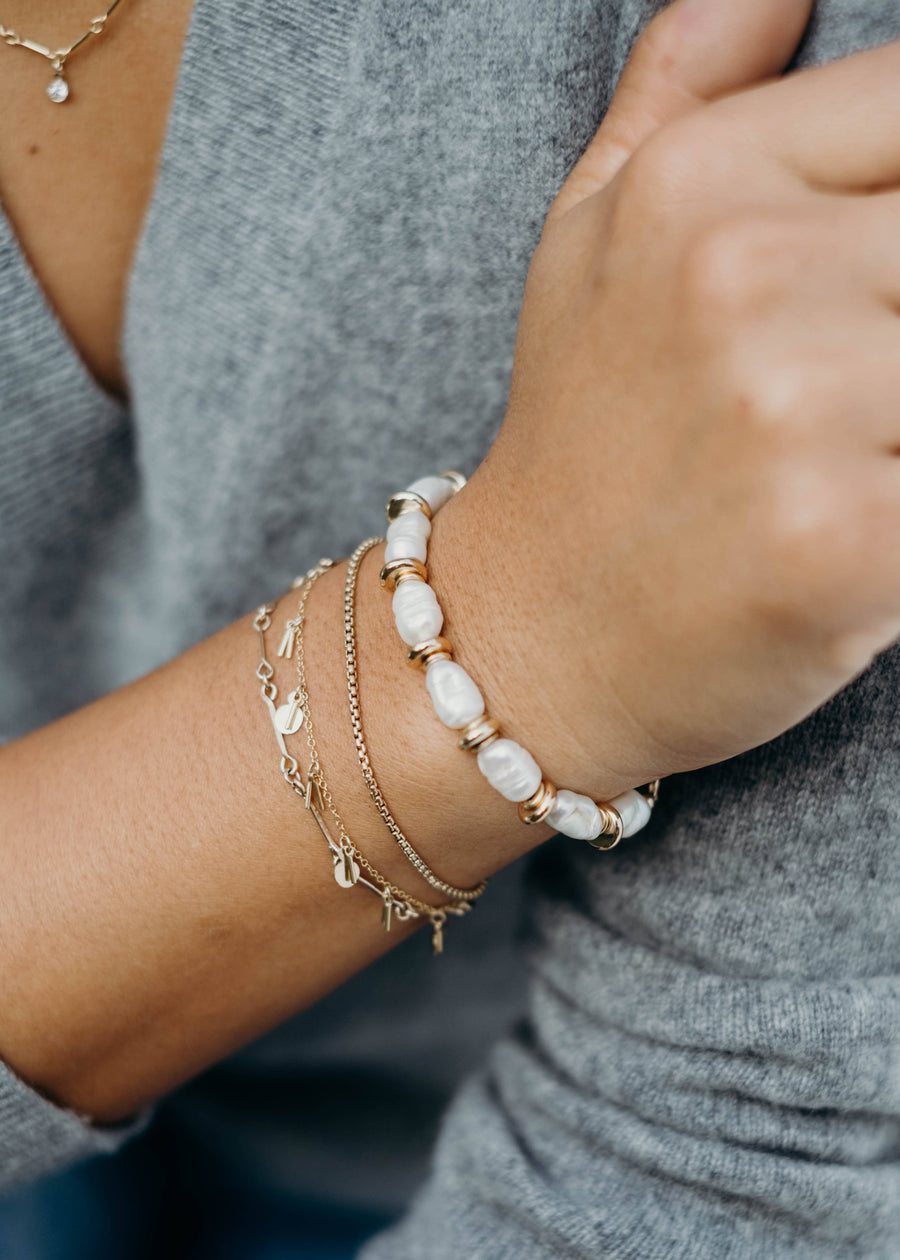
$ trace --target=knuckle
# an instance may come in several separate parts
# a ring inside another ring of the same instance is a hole
[[[751,212],[737,212],[703,227],[686,245],[681,261],[679,291],[687,313],[714,327],[721,327],[722,321],[745,320],[759,316],[787,294],[797,252],[794,228],[770,216]]]
[[[861,672],[870,665],[875,655],[889,643],[895,629],[892,625],[889,631],[887,627],[868,630],[846,630],[836,632],[826,637],[822,647],[824,662],[829,671],[844,679],[848,679]]]
[[[777,361],[768,356],[755,356],[737,351],[732,357],[729,386],[732,396],[732,411],[734,420],[739,427],[750,432],[768,435],[778,440],[780,445],[793,437],[807,435],[810,425],[822,420],[832,401],[826,374],[821,367],[801,358],[786,357]]]
[[[761,572],[768,574],[770,590],[780,608],[797,616],[819,619],[823,611],[823,597],[847,576],[854,564],[853,531],[848,528],[845,497],[840,477],[799,458],[780,462],[769,470],[764,482],[756,538],[762,553]]]

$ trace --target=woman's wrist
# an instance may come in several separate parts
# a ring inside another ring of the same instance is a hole
[[[418,879],[416,872],[437,873],[441,881],[470,887],[553,834],[549,823],[524,826],[519,814],[488,785],[474,760],[459,753],[445,725],[434,715],[418,671],[408,669],[407,652],[395,630],[390,601],[379,591],[377,576],[384,553],[378,547],[363,557],[356,586],[356,637],[358,645],[360,699],[370,760],[382,794],[409,846],[396,841],[374,803],[351,734],[347,675],[337,648],[345,618],[345,564],[322,577],[307,635],[313,674],[311,705],[326,721],[317,721],[328,781],[339,786],[342,813],[352,834],[355,828],[379,869],[396,883]],[[520,739],[548,763],[558,767],[557,783],[579,787],[581,777],[601,786],[596,796],[607,801],[635,784],[602,772],[559,718],[566,705],[557,706],[548,688],[540,692],[545,662],[524,660],[527,628],[536,648],[546,628],[531,617],[529,622],[504,590],[509,578],[498,579],[498,621],[486,621],[488,579],[484,548],[477,548],[484,524],[471,511],[451,513],[449,504],[433,516],[434,537],[428,548],[429,571],[435,570],[441,605],[451,609],[445,629],[458,642],[467,642],[459,663],[469,663],[492,711],[501,714],[506,741]],[[434,879],[415,886],[415,893],[434,897]],[[510,636],[520,649],[516,655],[503,652]],[[416,863],[408,855],[411,846],[424,861]],[[415,522],[427,529],[427,521],[414,511]],[[578,796],[596,814],[594,803]]]
[[[462,757],[431,710],[419,674],[408,667],[378,576],[383,558],[378,547],[363,558],[357,584],[357,628],[360,696],[370,757],[380,787],[398,823],[423,858],[443,879],[466,887],[473,886],[553,834],[548,827],[525,827],[486,783],[472,760]],[[361,771],[351,730],[347,682],[342,650],[343,598],[346,562],[321,577],[306,629],[311,705],[316,720],[322,763],[335,790],[348,830],[387,877],[433,902],[436,894],[406,860],[373,803]]]
[[[568,623],[563,584],[550,590],[542,575],[536,512],[523,511],[517,499],[495,492],[482,471],[435,516],[428,557],[429,581],[437,592],[445,617],[444,634],[452,640],[454,657],[480,685],[490,713],[501,721],[503,735],[521,744],[537,759],[546,778],[606,802],[643,782],[644,763],[632,754],[623,762],[620,747],[621,726],[608,698],[596,682],[595,662],[586,660],[584,646],[565,628]],[[596,628],[595,655],[602,654],[601,627]],[[585,697],[585,687],[595,688],[595,695]]]

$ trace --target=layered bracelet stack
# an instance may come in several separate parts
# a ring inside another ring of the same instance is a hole
[[[345,580],[344,615],[345,662],[350,700],[351,722],[357,754],[368,791],[387,827],[401,851],[420,876],[432,887],[454,903],[470,904],[479,898],[487,888],[487,880],[467,889],[449,884],[436,875],[413,847],[400,828],[393,816],[376,781],[365,740],[362,722],[356,661],[355,596],[356,580],[360,564],[367,551],[385,541],[380,538],[371,538],[362,543],[350,557]]]
[[[517,805],[520,819],[527,824],[546,823],[562,835],[587,841],[599,849],[610,849],[646,825],[658,794],[658,780],[651,783],[644,794],[632,789],[607,802],[597,802],[587,795],[559,788],[544,777],[534,757],[517,742],[502,736],[499,721],[488,715],[482,691],[468,673],[454,660],[451,642],[441,634],[444,618],[434,590],[429,584],[426,564],[432,517],[466,482],[460,473],[450,472],[420,479],[390,497],[387,506],[388,525],[385,563],[380,576],[382,586],[393,595],[392,608],[398,633],[408,648],[407,662],[426,671],[426,686],[438,719],[458,734],[458,748],[476,755],[480,772],[501,795]]]
[[[422,670],[437,718],[456,733],[459,749],[476,755],[478,767],[491,786],[516,805],[523,824],[546,823],[556,831],[608,850],[646,825],[658,795],[658,780],[641,792],[632,789],[605,803],[555,785],[544,777],[536,760],[523,746],[503,736],[498,720],[489,715],[480,687],[454,659],[452,643],[442,634],[444,617],[433,588],[429,585],[426,563],[433,516],[466,482],[460,473],[449,472],[416,481],[389,499],[387,538],[366,538],[350,556],[345,576],[343,633],[350,725],[365,787],[400,853],[420,877],[442,900],[435,905],[402,889],[378,871],[349,834],[324,775],[310,711],[303,631],[315,582],[334,565],[325,558],[291,584],[300,591],[296,613],[286,621],[277,655],[296,662],[296,683],[281,705],[273,666],[268,657],[266,639],[277,605],[270,602],[258,607],[253,622],[260,646],[256,674],[278,745],[281,775],[312,817],[327,844],[335,883],[344,889],[361,886],[379,897],[383,929],[390,931],[393,923],[421,919],[431,923],[434,953],[443,952],[443,930],[449,916],[464,916],[487,888],[486,880],[470,888],[457,886],[436,874],[402,831],[378,784],[365,736],[360,697],[355,610],[358,575],[363,558],[375,547],[386,543],[380,582],[392,595],[393,615],[411,666]],[[305,777],[287,741],[305,733],[307,768]]]
[[[303,631],[309,595],[316,580],[334,564],[326,558],[293,584],[301,589],[297,614],[287,623],[278,654],[283,657],[296,656],[297,684],[285,704],[279,706],[274,667],[268,659],[265,637],[276,605],[268,602],[258,608],[253,623],[259,639],[260,658],[256,673],[260,685],[260,694],[269,714],[280,752],[280,769],[285,781],[300,798],[322,834],[331,856],[334,880],[339,887],[347,889],[360,885],[378,896],[381,903],[381,921],[385,931],[390,931],[394,920],[401,922],[422,918],[431,923],[433,950],[437,954],[443,951],[443,929],[449,915],[462,915],[470,909],[470,899],[461,899],[434,906],[399,888],[377,870],[350,837],[323,773],[312,723],[306,679]],[[286,746],[285,738],[298,732],[305,727],[309,761],[305,781],[301,774],[299,762]],[[333,834],[325,814],[331,814],[338,835]]]

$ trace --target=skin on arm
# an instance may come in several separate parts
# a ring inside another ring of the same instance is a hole
[[[277,747],[255,676],[259,648],[251,617],[244,619],[145,678],[5,748],[0,755],[0,801],[4,878],[1,930],[4,1016],[0,1050],[9,1064],[51,1095],[101,1119],[121,1117],[330,991],[409,933],[411,924],[382,930],[377,900],[363,889],[339,889],[323,837],[279,773]],[[378,552],[369,554],[359,581],[358,631],[363,713],[379,781],[407,831],[441,875],[467,885],[489,874],[547,835],[546,829],[526,829],[430,714],[421,676],[406,668],[386,597],[378,585]],[[401,855],[367,795],[352,742],[342,661],[343,564],[314,588],[305,635],[310,700],[323,766],[351,835],[379,870],[424,900],[440,900]],[[268,639],[282,697],[294,686],[293,663],[274,656],[281,625],[296,607],[296,592],[284,597]],[[295,736],[302,768],[305,735]]]
[[[705,104],[729,85],[706,70],[726,33],[740,53],[729,67],[733,89],[772,76],[788,62],[809,11],[806,3],[719,4],[681,0],[650,27],[622,84],[626,98],[576,171],[577,196],[557,202],[528,276],[509,413],[497,443],[468,486],[437,517],[429,553],[431,578],[447,615],[447,632],[509,734],[534,752],[548,777],[604,799],[658,776],[732,756],[788,728],[849,680],[898,631],[900,609],[875,541],[900,515],[886,360],[871,349],[896,348],[897,327],[882,298],[900,289],[900,264],[889,247],[892,208],[858,188],[896,183],[897,48]],[[0,1055],[46,1093],[105,1120],[121,1117],[321,996],[390,946],[367,894],[337,889],[322,839],[279,776],[274,740],[255,690],[256,639],[246,618],[147,678],[0,752],[4,909],[0,930],[0,987],[5,995]],[[361,695],[373,761],[395,816],[431,866],[452,882],[471,885],[546,836],[523,827],[430,714],[420,678],[406,669],[371,554],[361,571],[359,621]],[[385,874],[417,890],[366,794],[350,737],[341,648],[341,569],[320,579],[311,603],[307,646],[311,699],[325,772],[354,838]],[[838,328],[844,352],[837,389],[818,394],[810,384],[809,310],[816,311],[818,347]],[[877,277],[855,264],[861,217],[884,245]],[[825,154],[836,197],[811,188],[806,177]],[[607,186],[628,137],[641,147]],[[846,109],[866,83],[866,109]],[[797,253],[802,272],[785,272],[784,259]]]

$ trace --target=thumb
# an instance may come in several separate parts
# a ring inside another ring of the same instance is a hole
[[[604,188],[645,139],[661,126],[694,111],[719,96],[745,88],[783,71],[796,49],[808,21],[815,0],[675,0],[652,20],[638,39],[602,125],[569,176],[551,208],[548,221],[561,216],[579,202]]]

